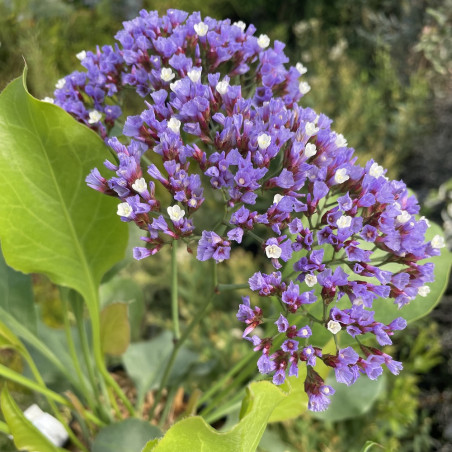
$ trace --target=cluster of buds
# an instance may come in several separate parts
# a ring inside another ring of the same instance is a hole
[[[221,262],[229,258],[233,241],[240,244],[245,233],[259,240],[261,251],[276,271],[266,274],[259,271],[249,278],[250,289],[262,298],[278,298],[281,308],[272,337],[250,335],[265,319],[263,312],[272,305],[251,307],[250,297],[245,297],[236,317],[247,325],[243,335],[261,355],[258,362],[259,372],[273,375],[274,384],[281,384],[288,375],[298,375],[299,364],[306,363],[308,370],[305,385],[311,411],[325,410],[334,391],[314,370],[317,359],[334,369],[338,382],[352,385],[361,374],[375,380],[381,373],[383,364],[396,375],[402,366],[377,348],[367,347],[337,349],[336,355],[322,354],[311,329],[313,323],[329,331],[332,337],[342,330],[358,341],[361,335],[372,333],[381,346],[391,344],[391,336],[407,324],[401,317],[387,325],[374,320],[373,301],[379,297],[392,298],[400,308],[419,295],[425,296],[433,279],[433,264],[419,262],[438,253],[444,244],[440,235],[426,243],[427,219],[416,219],[420,207],[402,182],[388,180],[382,167],[372,160],[364,167],[359,166],[345,138],[331,128],[331,119],[299,105],[299,101],[311,88],[302,78],[307,69],[300,63],[289,67],[282,42],[271,43],[267,35],[254,36],[255,28],[240,22],[220,21],[170,9],[165,16],[143,11],[116,35],[119,44],[78,55],[86,71],[73,73],[58,82],[54,102],[100,134],[117,156],[117,161],[104,163],[116,175],[106,180],[96,168],[86,179],[89,186],[119,200],[118,213],[122,221],[133,222],[143,231],[144,246],[135,248],[134,255],[138,260],[154,254],[174,240],[197,241],[197,259]],[[113,135],[122,112],[116,101],[128,86],[145,99],[141,114],[126,117],[121,134],[129,139],[125,145]],[[223,206],[222,219],[213,230],[200,230],[196,222],[208,194]],[[156,183],[168,191],[171,202],[164,206],[156,197]],[[294,268],[286,278],[279,270],[288,264]],[[384,269],[388,263],[397,263],[397,271]]]

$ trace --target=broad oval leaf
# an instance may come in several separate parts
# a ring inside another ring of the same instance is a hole
[[[326,379],[326,383],[334,388],[336,392],[331,398],[331,403],[328,409],[323,412],[313,412],[312,415],[317,418],[327,421],[334,422],[357,417],[364,414],[369,411],[385,387],[386,377],[384,373],[378,380],[374,381],[364,376],[360,377],[352,386],[347,386],[342,383],[338,383],[332,374]]]
[[[14,443],[19,450],[25,450],[31,452],[60,452],[66,450],[57,447],[41,434],[37,428],[27,419],[14,401],[5,385],[2,391],[1,396],[1,408],[7,424],[13,437]]]
[[[85,299],[91,298],[105,272],[123,257],[127,239],[127,226],[119,221],[115,213],[115,201],[88,188],[83,180],[92,168],[101,166],[108,154],[107,147],[93,131],[78,122],[57,106],[33,98],[27,91],[25,85],[26,69],[23,80],[19,78],[10,83],[0,96],[0,210],[0,234],[5,259],[10,266],[25,273],[44,273],[55,283],[73,288],[83,295]]]
[[[143,420],[130,418],[118,423],[115,423],[100,430],[92,445],[92,452],[140,452],[142,449],[151,438],[156,438],[162,436],[160,429]]]
[[[228,432],[219,432],[210,426],[199,416],[183,419],[172,426],[158,443],[152,441],[144,447],[143,452],[173,452],[178,450],[186,452],[212,451],[219,452],[251,452],[255,451],[265,430],[272,412],[288,395],[285,391],[267,381],[251,383],[247,389],[247,394],[243,402],[241,420]]]

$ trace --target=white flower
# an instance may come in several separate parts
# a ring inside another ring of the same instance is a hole
[[[265,34],[261,34],[258,39],[257,42],[258,46],[263,49],[267,48],[270,44],[270,38]]]
[[[224,80],[219,82],[218,82],[216,86],[216,91],[221,95],[225,95],[228,90],[229,86],[229,82]]]
[[[45,97],[41,100],[44,102],[53,104],[54,103],[54,99],[50,97],[46,97],[48,96]]]
[[[397,221],[401,224],[404,224],[411,220],[411,216],[406,210],[402,210],[401,214],[400,214],[396,217]]]
[[[65,86],[66,82],[67,81],[63,78],[64,79],[59,79],[56,84],[55,86],[57,89],[61,89]]]
[[[243,31],[245,31],[246,27],[246,24],[242,21],[237,21],[232,24],[238,27]]]
[[[347,145],[347,141],[342,134],[336,134],[335,145],[339,148],[346,147]]]
[[[340,184],[346,182],[349,178],[347,171],[345,168],[341,168],[341,169],[336,170],[335,174],[334,179],[337,184]]]
[[[338,228],[347,228],[351,226],[352,218],[351,216],[342,215],[337,221],[337,223],[336,223]]]
[[[131,216],[133,211],[132,212],[132,207],[126,202],[124,203],[120,203],[117,208],[117,215],[124,217],[128,217],[127,218]]]
[[[175,206],[169,206],[167,209],[168,214],[171,220],[174,221],[178,221],[184,217],[185,213],[186,212],[177,205],[173,205]]]
[[[189,78],[193,83],[197,83],[200,80],[201,76],[202,68],[194,68],[189,71],[188,71],[187,75]]]
[[[202,37],[206,35],[208,31],[209,27],[208,25],[203,22],[200,22],[194,25],[194,29],[198,36]]]
[[[168,82],[174,79],[175,78],[175,74],[173,72],[171,68],[162,68],[160,73],[160,77],[163,81]]]
[[[364,302],[362,298],[363,297],[358,297],[354,299],[353,304],[355,306],[360,306],[364,304]]]
[[[136,179],[134,183],[133,182],[132,187],[136,192],[141,193],[142,193],[147,190],[147,186],[146,182],[144,178],[138,178],[140,179]]]
[[[301,329],[301,335],[306,336],[308,336],[309,332],[306,328],[302,328],[304,329]]]
[[[336,334],[341,330],[341,327],[339,322],[332,320],[330,320],[327,325],[327,328],[331,333]]]
[[[433,248],[438,249],[445,247],[445,242],[443,237],[439,235],[435,235],[431,241],[431,245]]]
[[[82,61],[86,58],[86,54],[87,55],[85,50],[84,50],[80,51],[80,52],[76,54],[76,58],[80,60],[81,61]]]
[[[170,82],[170,87],[171,91],[176,92],[176,91],[179,87],[179,85],[183,82],[180,80],[176,80],[175,82],[171,83]]]
[[[95,110],[92,110],[89,114],[88,124],[94,124],[100,121],[102,117],[102,115],[99,111]]]
[[[384,173],[384,168],[376,163],[377,162],[374,162],[369,169],[369,175],[374,177],[377,178],[383,175]]]
[[[308,93],[311,89],[311,87],[307,82],[303,81],[302,80],[299,84],[299,90],[302,95],[304,95]]]
[[[305,133],[310,136],[316,135],[319,130],[318,126],[317,128],[314,122],[307,122],[305,125]]]
[[[277,204],[282,200],[284,196],[279,194],[275,194],[273,200],[273,204]]]
[[[304,152],[306,157],[309,158],[313,156],[317,153],[317,149],[315,144],[311,143],[307,143],[305,147],[305,151]]]
[[[316,283],[317,285],[317,278],[316,276],[311,274],[307,274],[305,278],[305,282],[308,287],[313,287]]]
[[[305,74],[307,72],[307,68],[300,62],[298,62],[295,67],[296,67],[296,69],[299,73],[301,75]]]
[[[264,150],[268,148],[270,146],[271,142],[271,136],[265,133],[263,133],[259,135],[257,140],[259,148]]]
[[[423,286],[421,286],[418,290],[418,294],[423,297],[425,297],[429,294],[431,290],[429,286],[425,285]]]
[[[279,246],[275,245],[267,245],[265,249],[266,254],[268,258],[274,258],[278,259],[281,255],[282,254],[282,250]]]
[[[172,116],[168,122],[167,127],[171,129],[174,133],[180,133],[180,129],[181,123],[177,118],[173,117]]]

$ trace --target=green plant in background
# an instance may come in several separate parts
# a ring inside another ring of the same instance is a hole
[[[252,255],[233,250],[230,261],[223,268],[221,276],[222,289],[214,298],[214,307],[207,308],[208,316],[200,319],[201,334],[192,338],[189,348],[181,347],[175,367],[180,371],[163,377],[162,368],[156,370],[155,363],[167,361],[171,355],[170,336],[161,330],[172,328],[168,301],[171,297],[170,274],[167,269],[171,264],[171,252],[161,253],[158,264],[149,262],[140,267],[125,261],[115,266],[115,271],[109,271],[103,279],[104,284],[100,288],[100,307],[106,308],[100,319],[100,335],[103,346],[102,353],[109,356],[108,361],[111,365],[121,363],[131,376],[138,391],[135,401],[137,410],[149,408],[146,393],[150,391],[158,392],[162,385],[162,378],[169,383],[168,393],[163,392],[162,402],[156,408],[161,428],[167,429],[175,418],[170,413],[177,404],[178,388],[183,387],[192,397],[185,408],[185,414],[193,414],[198,401],[210,401],[212,406],[225,404],[226,411],[222,408],[215,410],[203,407],[202,414],[210,421],[217,420],[230,410],[225,427],[230,427],[239,421],[238,410],[244,397],[246,383],[255,377],[255,361],[251,355],[246,353],[246,345],[231,340],[231,334],[241,335],[231,314],[238,294],[230,289],[243,287],[243,275],[249,273],[253,266]],[[342,91],[328,65],[317,72],[328,74],[329,83],[324,83],[318,74],[311,81],[340,96],[338,100],[351,108],[354,113],[349,115],[350,120],[341,119],[342,110],[331,114],[340,118],[336,122],[338,130],[345,131],[348,126],[357,128],[351,117],[360,118],[359,130],[378,129],[378,137],[373,145],[369,138],[373,132],[358,134],[360,140],[367,140],[364,149],[375,147],[375,152],[383,152],[384,145],[400,150],[399,155],[403,153],[403,144],[394,144],[400,136],[408,137],[415,117],[421,118],[425,111],[422,104],[427,95],[427,87],[421,76],[414,76],[410,88],[405,88],[391,66],[391,50],[386,46],[379,46],[373,70],[362,70],[344,50],[345,39],[339,39],[339,44],[330,54],[332,67],[336,64],[337,73],[346,88]],[[286,447],[288,442],[306,450],[318,450],[322,445],[318,437],[306,435],[306,422],[315,430],[323,429],[330,440],[328,447],[339,449],[352,437],[363,439],[357,450],[370,438],[389,447],[399,447],[399,439],[409,445],[414,444],[409,437],[409,429],[416,425],[414,413],[416,406],[412,399],[417,393],[416,378],[407,374],[401,374],[403,383],[387,383],[379,388],[379,397],[389,393],[390,400],[396,399],[400,415],[390,418],[384,408],[372,408],[372,403],[365,408],[369,410],[365,421],[373,426],[375,418],[381,423],[380,434],[371,429],[362,429],[363,424],[355,420],[343,421],[343,435],[339,435],[329,427],[329,421],[324,422],[305,419],[303,430],[302,445],[295,437],[285,433],[276,436],[271,429],[269,435],[273,435],[273,441]],[[66,389],[57,387],[56,382],[61,380],[61,365],[55,363],[59,360],[72,366],[68,354],[58,348],[58,343],[66,339],[40,326],[38,334],[32,335],[11,319],[17,336],[32,344],[39,338],[38,352],[31,350],[31,355],[48,386],[58,392]],[[199,294],[212,294],[211,284],[204,278],[206,266],[193,267],[192,262],[177,249],[179,283],[180,317],[183,325],[197,317],[199,310],[204,310],[205,296]],[[243,403],[242,420],[224,443],[225,450],[253,426],[250,422],[251,415],[244,417],[254,398],[253,417],[262,408],[265,412],[263,417],[256,418],[254,422],[263,422],[267,415],[274,421],[282,420],[281,412],[271,415],[272,409],[264,406],[265,397],[269,397],[271,390],[267,387],[262,394],[257,387],[252,387]],[[211,434],[204,424],[197,422],[181,424],[180,429],[173,429],[161,447],[172,448],[191,428],[198,428],[220,448],[219,437]],[[129,423],[124,420],[120,427],[114,427],[120,436],[127,437],[126,432],[135,432],[137,448],[149,438],[160,433],[156,430],[150,430],[147,423]],[[58,401],[72,409],[84,429],[85,438],[90,437],[97,428],[95,419],[85,409],[80,410],[79,401],[71,395],[68,402]],[[79,345],[75,339],[71,357],[77,361],[77,354],[81,362],[80,369],[94,389],[93,380],[98,382],[103,392],[101,378],[109,378],[101,372],[96,375],[88,375],[92,359],[84,355],[83,342]],[[70,327],[75,325],[82,338],[86,313],[80,310],[80,303],[68,297],[76,321],[72,326],[67,313],[58,318],[64,320],[67,340],[71,343],[70,335],[75,333]],[[274,403],[290,394],[290,398],[297,407],[290,416],[298,415],[306,402],[302,387],[288,385],[286,394],[273,392],[271,398]],[[105,428],[98,436],[97,444],[119,444],[119,440],[111,429]],[[428,422],[421,419],[418,424],[424,426],[416,438],[417,448],[428,444]],[[110,398],[113,407],[118,402],[118,410],[125,415],[120,401],[112,393],[116,386],[110,380],[103,397]],[[375,117],[385,117],[385,107],[394,108],[393,124],[386,127],[375,121]],[[45,86],[38,80],[33,85],[37,93],[47,94],[50,80],[58,78],[50,74]],[[356,92],[375,107],[369,115],[356,100]],[[290,37],[290,27],[280,24],[274,31],[273,36]],[[128,323],[123,320],[125,311],[128,317],[134,342],[124,354],[124,344],[128,344]],[[431,357],[426,352],[423,367],[426,371],[436,358],[433,351]],[[322,96],[313,103],[318,106],[325,102],[334,108],[331,97]],[[75,34],[70,38],[74,45],[74,53],[91,45],[80,46]],[[86,8],[82,15],[88,24],[96,18],[95,8],[86,16]],[[372,82],[370,89],[356,83],[357,73],[367,83]],[[238,11],[251,15],[252,9],[244,5],[235,5]],[[113,333],[118,333],[122,341],[113,341],[113,348],[107,348],[106,344],[112,341]],[[64,291],[60,300],[55,301],[63,311],[67,295]],[[312,48],[314,54],[329,46],[324,42]],[[54,43],[59,52],[64,52],[64,39]],[[209,392],[209,384],[213,381],[218,381],[217,392]],[[14,413],[14,405],[5,395],[4,404]],[[265,444],[271,444],[268,434],[261,444],[265,451]],[[209,346],[204,336],[217,345],[216,350]],[[56,20],[52,33],[59,34],[59,26]],[[48,372],[43,369],[49,369],[49,359],[56,368]],[[144,304],[149,308],[143,322]],[[36,432],[29,430],[29,437],[36,438]],[[384,439],[391,435],[395,436],[391,443]],[[206,391],[200,400],[199,387]],[[414,312],[413,319],[425,313]],[[426,310],[433,308],[433,302],[427,304]],[[42,55],[35,61],[43,61],[47,58]],[[230,2],[223,2],[222,6],[227,9]],[[67,59],[64,63],[71,67],[72,63]],[[363,412],[358,409],[353,415],[359,415]],[[61,66],[56,72],[66,72]],[[137,290],[137,285],[143,286],[144,290]],[[447,269],[440,278],[447,277]],[[28,296],[28,310],[32,299]],[[256,439],[251,439],[252,444],[257,445]],[[56,397],[49,393],[45,392],[45,396]],[[41,355],[47,359],[40,363]],[[41,31],[45,36],[46,30],[44,26]],[[439,287],[436,296],[444,289]],[[261,264],[263,270],[266,265],[263,260]],[[34,14],[42,14],[38,8]],[[359,430],[367,432],[359,436]],[[317,73],[316,67],[312,66],[313,72]],[[215,8],[207,3],[206,8]],[[195,364],[200,359],[203,365]],[[7,431],[8,427],[2,425],[3,430]],[[271,19],[267,25],[271,30]],[[150,337],[152,341],[141,341]],[[39,389],[35,386],[30,387],[34,390]],[[53,352],[58,349],[57,357]],[[91,308],[90,317],[94,316]],[[382,95],[385,102],[381,104]],[[385,418],[390,419],[386,425]],[[317,39],[322,40],[320,33]],[[157,349],[163,352],[154,353]],[[16,374],[8,374],[16,378]],[[378,401],[376,407],[381,407]]]

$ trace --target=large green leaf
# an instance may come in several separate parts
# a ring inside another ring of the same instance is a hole
[[[87,299],[92,298],[103,275],[110,267],[122,258],[127,241],[127,227],[119,221],[115,213],[116,202],[111,198],[103,196],[86,186],[84,179],[93,167],[102,167],[102,162],[108,155],[108,149],[100,138],[92,131],[78,122],[57,106],[33,98],[26,90],[25,79],[17,79],[10,83],[0,96],[0,212],[0,235],[5,259],[10,266],[25,273],[37,272],[45,274],[55,283],[75,289]]]
[[[1,396],[1,408],[7,424],[11,432],[16,447],[20,450],[25,450],[31,452],[57,452],[65,450],[57,447],[54,445],[38,431],[36,427],[27,419],[14,401],[5,385],[2,391]]]
[[[173,452],[178,450],[186,452],[212,451],[219,452],[251,452],[255,451],[265,430],[272,411],[289,395],[284,391],[268,381],[254,382],[247,389],[248,394],[243,401],[241,421],[230,430],[226,432],[219,432],[207,424],[203,418],[197,416],[184,419],[173,425],[159,442],[152,441],[144,448],[142,452]]]
[[[327,421],[338,421],[356,417],[364,414],[369,410],[385,388],[385,381],[386,379],[384,374],[376,381],[370,380],[367,376],[363,376],[356,381],[353,385],[349,386],[337,382],[333,373],[326,379],[326,383],[334,388],[336,392],[331,398],[331,403],[328,409],[323,412],[313,412],[312,415],[317,418]]]
[[[20,321],[28,330],[36,332],[36,328],[37,318],[32,289],[31,277],[15,271],[5,263],[3,256],[0,251],[0,306],[12,315],[16,319]]]
[[[143,420],[130,418],[118,423],[115,423],[100,430],[92,445],[92,452],[139,452],[151,438],[156,438],[162,436],[162,432],[155,426]]]

